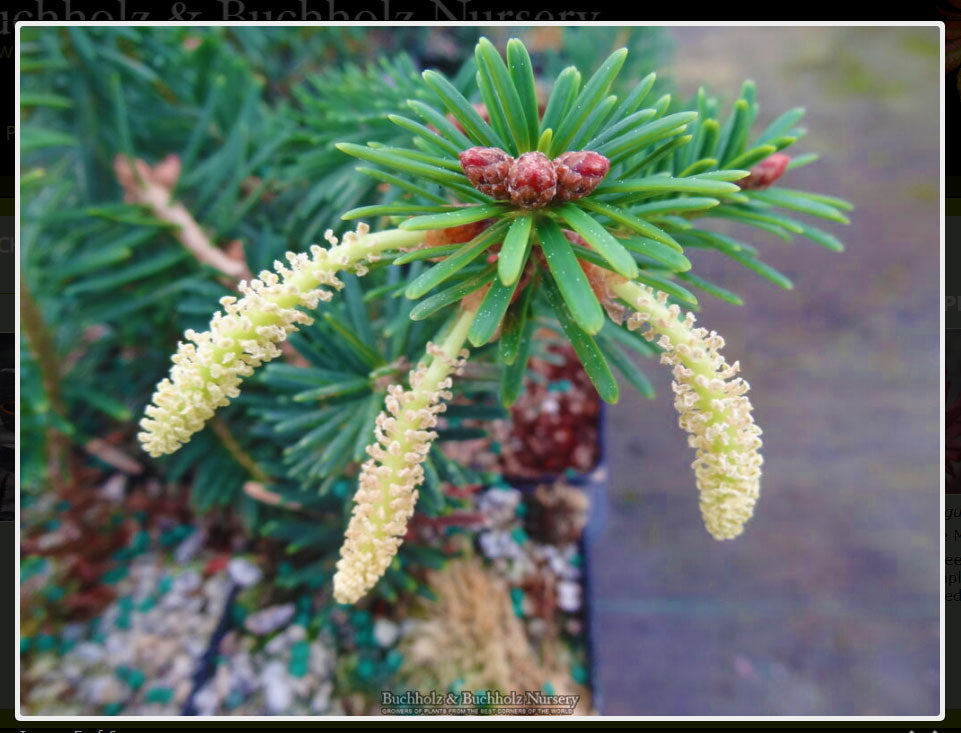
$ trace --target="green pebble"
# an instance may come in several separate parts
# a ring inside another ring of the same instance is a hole
[[[572,468],[567,468],[565,471],[565,476],[567,480],[572,480],[576,479],[579,475],[577,471]]]
[[[514,541],[518,544],[523,544],[527,542],[529,538],[526,532],[521,527],[517,527],[511,531],[511,536]]]
[[[580,553],[575,553],[570,559],[570,564],[575,567],[581,567],[583,563],[582,557]]]
[[[57,601],[63,598],[66,592],[64,588],[55,585],[44,589],[43,594],[45,598],[51,601]]]
[[[352,621],[355,626],[359,628],[368,627],[373,627],[373,619],[369,612],[362,610],[357,610],[352,615]]]
[[[583,665],[574,665],[571,670],[571,675],[575,682],[586,685],[588,681],[588,669]]]
[[[39,574],[45,570],[47,566],[47,562],[46,558],[32,557],[23,560],[21,564],[21,571],[20,575],[22,583]]]
[[[368,629],[358,629],[356,636],[356,641],[358,645],[365,647],[373,647],[377,645],[372,628]]]
[[[516,616],[523,617],[523,609],[524,591],[518,587],[513,587],[510,592],[513,608]]]
[[[498,441],[492,441],[489,448],[490,452],[495,455],[500,455],[502,451],[502,444]]]
[[[360,679],[365,681],[372,679],[375,673],[375,666],[372,660],[368,659],[361,659],[357,666],[357,674]]]
[[[108,571],[102,576],[102,580],[104,583],[113,585],[117,583],[127,576],[128,570],[126,567],[117,567]]]
[[[156,606],[157,599],[153,596],[149,596],[143,600],[139,606],[138,610],[142,612],[147,612]]]
[[[60,512],[66,512],[71,507],[71,503],[66,500],[60,500],[55,506],[55,511]]]
[[[307,661],[302,659],[292,658],[289,667],[289,672],[292,676],[300,678],[304,677],[307,673],[308,668]]]
[[[117,715],[122,709],[124,703],[118,702],[113,702],[104,705],[103,709],[105,715]]]
[[[180,527],[176,527],[165,531],[159,535],[158,540],[159,544],[164,548],[168,548],[178,543],[181,538]]]
[[[171,590],[173,583],[173,578],[170,576],[164,576],[159,582],[157,587],[157,591],[158,595],[166,594]]]
[[[246,607],[238,603],[233,603],[231,609],[231,615],[232,619],[237,626],[243,626],[247,616],[247,611]]]
[[[555,695],[556,693],[555,689],[550,682],[546,682],[542,689],[545,695]]]
[[[54,518],[49,520],[45,523],[44,527],[46,531],[51,532],[56,530],[62,525],[59,519]]]
[[[397,648],[393,649],[386,655],[385,662],[391,672],[396,672],[402,665],[404,661],[404,656]]]
[[[462,678],[456,678],[451,684],[449,690],[451,693],[458,694],[462,691],[463,686],[465,683]]]
[[[308,627],[312,617],[312,600],[310,596],[306,594],[300,597],[297,602],[297,613],[294,621],[294,625]]]
[[[122,680],[126,681],[131,671],[131,669],[125,665],[121,665],[115,668],[115,672],[116,676]]]
[[[515,515],[518,517],[523,517],[527,515],[528,511],[527,504],[523,502],[519,502],[515,509]]]
[[[126,680],[127,684],[133,689],[138,689],[145,683],[145,674],[140,670],[132,670]]]
[[[60,646],[58,652],[59,654],[64,655],[68,654],[77,645],[77,641],[73,639],[62,639],[60,642]]]
[[[242,704],[244,700],[243,693],[239,690],[236,689],[231,691],[225,701],[225,707],[229,709],[235,708]]]
[[[22,654],[30,650],[33,644],[33,639],[30,637],[21,637],[20,642],[20,650]]]
[[[40,634],[35,637],[35,645],[36,651],[41,652],[51,651],[56,645],[56,640],[52,635],[44,634]]]
[[[116,624],[115,624],[117,628],[125,630],[131,628],[131,620],[129,614],[125,613],[117,618]]]
[[[173,689],[166,687],[154,687],[147,691],[145,697],[145,701],[149,703],[156,703],[165,704],[170,702],[173,698]]]
[[[150,536],[149,532],[145,530],[141,530],[135,537],[131,545],[136,552],[141,552],[147,549],[150,544]]]

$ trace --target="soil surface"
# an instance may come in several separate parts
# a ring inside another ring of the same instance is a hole
[[[740,359],[764,437],[765,471],[756,515],[740,538],[719,544],[703,529],[687,446],[672,407],[669,373],[651,359],[642,364],[659,394],[650,402],[623,388],[621,403],[607,412],[611,492],[606,525],[591,556],[597,619],[597,679],[605,714],[930,715],[938,713],[939,659],[939,218],[939,84],[938,31],[934,28],[691,28],[671,29],[676,42],[672,73],[682,95],[692,95],[700,82],[729,102],[748,76],[757,82],[761,124],[792,106],[806,106],[809,135],[789,150],[795,154],[817,151],[823,160],[785,175],[785,186],[834,194],[856,203],[850,226],[825,225],[848,245],[846,253],[834,254],[800,238],[789,244],[753,229],[747,233],[767,261],[794,280],[794,291],[782,291],[711,252],[692,252],[695,273],[741,293],[746,305],[735,307],[704,295],[698,323],[724,334],[729,361]]]

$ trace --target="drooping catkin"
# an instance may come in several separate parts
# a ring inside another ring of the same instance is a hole
[[[694,328],[695,318],[690,312],[682,316],[678,305],[667,305],[667,295],[593,265],[586,265],[589,277],[607,306],[608,313],[617,321],[624,320],[631,331],[647,326],[642,335],[662,348],[661,363],[672,366],[674,403],[679,415],[678,424],[688,435],[688,444],[697,451],[692,465],[700,495],[700,507],[706,530],[718,540],[738,537],[752,514],[759,495],[762,463],[760,429],[754,422],[748,393],[749,384],[737,375],[740,369],[739,361],[729,365],[719,351],[725,346],[722,336],[702,328]]]
[[[423,463],[437,434],[433,429],[437,423],[437,416],[447,408],[443,401],[451,398],[452,376],[459,374],[465,365],[468,351],[462,348],[474,316],[474,311],[462,310],[441,346],[427,344],[427,355],[409,375],[409,389],[405,390],[399,385],[390,385],[385,401],[385,408],[376,419],[375,442],[368,446],[369,459],[362,465],[353,509],[333,581],[335,599],[341,603],[355,603],[368,592],[387,569],[401,544],[424,477]]]
[[[257,278],[239,285],[241,297],[226,296],[220,300],[223,310],[214,314],[207,332],[188,331],[172,357],[173,365],[168,376],[159,383],[140,423],[139,440],[149,454],[156,457],[176,451],[213,416],[214,412],[238,396],[242,379],[252,374],[255,368],[281,354],[278,344],[300,325],[312,323],[312,318],[298,308],[314,309],[343,286],[336,276],[337,272],[347,270],[361,275],[366,272],[366,264],[375,260],[381,251],[416,245],[422,241],[425,233],[394,230],[372,234],[366,224],[360,224],[356,231],[345,234],[341,243],[329,230],[325,236],[331,246],[327,249],[314,245],[309,254],[286,253],[289,266],[275,261],[273,272],[266,270]]]

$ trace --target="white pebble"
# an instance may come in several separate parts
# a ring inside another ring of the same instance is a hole
[[[127,481],[126,475],[121,473],[116,473],[106,480],[101,488],[100,493],[101,497],[112,502],[118,502],[124,500]]]
[[[284,667],[280,662],[271,662],[265,669],[262,675],[262,679],[265,685],[264,698],[267,709],[270,714],[280,714],[286,711],[290,705],[292,699],[291,690]]]
[[[296,606],[292,603],[273,606],[264,609],[246,618],[244,625],[247,630],[258,635],[265,635],[275,631],[289,623],[296,612]]]
[[[244,558],[233,558],[228,565],[228,572],[232,580],[239,585],[243,587],[249,587],[259,582],[262,577],[262,571],[254,564],[250,561]]]
[[[173,554],[173,557],[176,563],[183,564],[190,562],[196,555],[206,542],[207,536],[206,531],[202,528],[194,531],[178,545]]]
[[[173,581],[170,595],[182,596],[200,587],[201,583],[201,578],[198,572],[191,569],[178,574]]]
[[[557,599],[558,605],[563,611],[572,612],[579,610],[581,606],[581,587],[578,583],[567,580],[561,580],[557,585]]]
[[[395,623],[385,618],[379,618],[375,621],[373,631],[375,639],[381,647],[388,647],[392,646],[399,636],[400,632],[399,626]]]

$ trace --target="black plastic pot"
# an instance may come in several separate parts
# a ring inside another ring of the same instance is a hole
[[[587,523],[579,541],[579,551],[583,560],[582,587],[582,611],[586,628],[589,683],[594,710],[602,711],[603,694],[597,685],[596,654],[597,623],[594,610],[590,558],[593,546],[602,534],[606,526],[608,513],[608,468],[606,448],[606,405],[601,401],[598,416],[597,434],[598,444],[597,460],[594,467],[586,473],[568,472],[561,474],[545,474],[538,478],[505,476],[505,482],[523,492],[533,492],[540,485],[563,481],[570,486],[578,487],[587,494],[590,503]]]

